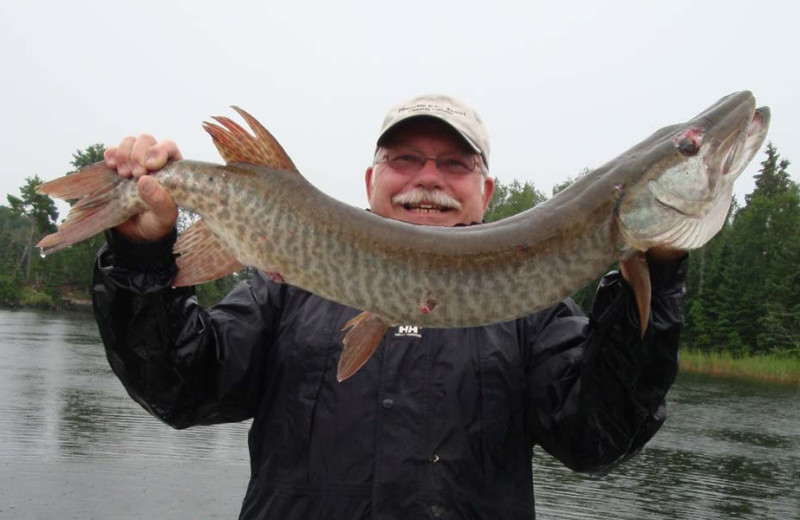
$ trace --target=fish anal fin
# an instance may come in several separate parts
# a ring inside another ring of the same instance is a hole
[[[234,256],[219,240],[208,227],[203,220],[197,220],[187,231],[180,235],[174,247],[174,252],[180,255],[177,259],[178,273],[173,282],[173,286],[190,286],[214,280],[240,270],[244,267]]]
[[[638,251],[620,261],[620,268],[623,276],[631,287],[634,293],[640,320],[641,332],[641,337],[644,338],[649,320],[649,316],[651,297],[651,287],[648,263],[643,252]]]
[[[357,372],[368,360],[373,354],[389,327],[389,323],[372,313],[364,311],[348,321],[342,330],[347,331],[343,341],[343,350],[339,361],[337,373],[337,381],[341,382],[347,379]]]
[[[218,124],[207,122],[203,124],[205,130],[210,134],[215,145],[226,163],[233,163],[237,162],[260,165],[282,170],[297,172],[298,170],[283,148],[270,132],[259,123],[255,118],[245,111],[237,107],[233,107],[248,124],[254,134],[249,133],[237,123],[226,117],[219,116],[213,118]]]

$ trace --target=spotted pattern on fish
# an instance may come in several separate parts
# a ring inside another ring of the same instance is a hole
[[[752,94],[743,91],[724,98],[689,123],[667,127],[582,178],[540,206],[496,223],[460,228],[437,228],[394,221],[339,203],[315,189],[294,168],[273,139],[265,151],[257,145],[266,130],[256,129],[256,137],[246,137],[229,119],[218,119],[232,134],[210,129],[230,163],[224,166],[185,160],[170,163],[153,176],[167,189],[177,205],[199,214],[212,234],[242,264],[259,268],[281,281],[380,317],[378,324],[412,324],[424,327],[466,327],[509,320],[551,305],[594,279],[625,253],[657,246],[698,248],[718,231],[730,202],[731,184],[764,141],[769,118],[768,109],[756,109]],[[54,193],[75,193],[84,175],[116,198],[103,225],[113,227],[143,209],[134,184],[109,171],[107,179],[93,169],[70,180],[56,180],[41,187]],[[90,229],[61,231],[42,240],[42,247],[60,249],[101,229],[95,224]],[[674,139],[696,127],[693,158]],[[260,164],[245,164],[250,153],[259,155]],[[85,216],[93,201],[76,208]],[[244,147],[235,146],[238,139],[250,139]],[[264,166],[273,160],[285,167]],[[68,222],[80,220],[71,213]]]

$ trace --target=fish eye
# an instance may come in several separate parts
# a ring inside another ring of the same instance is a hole
[[[695,141],[689,138],[684,138],[679,142],[678,148],[681,154],[685,156],[691,156],[695,155],[698,151]]]

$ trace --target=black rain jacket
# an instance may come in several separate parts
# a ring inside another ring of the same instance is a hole
[[[176,270],[170,250],[175,237],[156,244],[134,244],[110,232],[107,244],[98,255],[94,280],[94,308],[109,362],[131,396],[152,414],[175,428],[253,419],[249,437],[251,476],[241,512],[241,519],[530,519],[534,517],[531,457],[535,443],[574,470],[603,473],[640,449],[665,421],[665,395],[677,374],[677,351],[686,260],[667,266],[650,267],[653,290],[651,318],[645,341],[641,341],[636,306],[629,287],[615,271],[603,278],[589,319],[569,300],[530,316],[505,323],[464,329],[423,329],[410,324],[390,329],[373,357],[350,379],[339,384],[335,378],[344,325],[358,311],[289,286],[273,284],[261,272],[239,285],[219,304],[206,310],[199,306],[191,288],[169,288]]]

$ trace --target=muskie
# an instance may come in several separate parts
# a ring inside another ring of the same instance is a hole
[[[182,160],[170,163],[152,175],[168,190],[176,204],[203,217],[178,238],[175,249],[179,271],[172,285],[187,286],[219,278],[249,265],[261,269],[274,281],[298,286],[321,296],[365,311],[348,322],[337,377],[341,381],[355,373],[369,358],[390,326],[409,323],[427,327],[469,327],[514,319],[556,303],[599,276],[611,263],[657,246],[687,250],[701,247],[719,231],[727,216],[735,180],[759,149],[768,131],[769,109],[756,107],[751,92],[737,92],[722,99],[688,122],[664,128],[539,206],[499,222],[464,228],[421,226],[384,218],[339,202],[318,191],[300,175],[288,155],[268,131],[246,112],[236,109],[253,131],[252,135],[227,117],[214,118],[218,124],[204,123],[227,165]],[[73,174],[41,185],[38,192],[64,199],[79,199],[58,231],[38,243],[44,254],[57,251],[119,224],[145,209],[133,180],[123,178],[100,162]],[[648,319],[650,293],[649,276],[645,262],[629,262],[635,266],[627,275],[636,293],[643,335]]]

